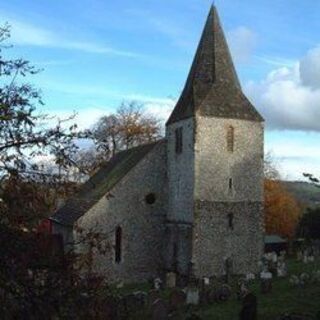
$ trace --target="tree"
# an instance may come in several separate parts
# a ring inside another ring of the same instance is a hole
[[[288,238],[292,238],[295,234],[297,225],[302,212],[302,208],[294,197],[294,196],[289,193],[281,183],[280,181],[274,180],[270,180],[266,179],[264,183],[265,197],[265,226],[267,234],[278,234]]]
[[[320,239],[320,209],[319,207],[317,208],[308,208],[305,214],[302,216],[299,224],[298,233],[301,236],[310,239]]]
[[[35,108],[43,105],[40,92],[24,79],[40,72],[25,59],[5,59],[4,51],[11,48],[6,43],[10,36],[10,25],[4,25],[0,30],[0,189],[0,214],[7,217],[0,221],[10,223],[10,218],[17,210],[19,216],[28,215],[32,211],[38,211],[44,208],[38,208],[39,194],[45,185],[61,182],[61,170],[73,165],[72,156],[78,148],[73,139],[86,136],[78,132],[76,125],[67,126],[68,121],[72,120],[74,116],[61,120],[37,112]],[[33,159],[40,159],[44,157],[51,158],[50,162],[54,162],[59,169],[50,174],[45,170],[45,166],[41,166]],[[2,197],[9,192],[26,205],[13,206],[14,200],[10,197]],[[14,218],[13,225],[17,222]]]
[[[301,206],[291,193],[288,192],[280,179],[280,175],[278,171],[275,167],[274,162],[270,154],[266,156],[265,165],[264,195],[265,205],[265,228],[267,234],[278,234],[291,239],[295,234],[297,225],[302,212],[302,208]]]
[[[155,141],[162,137],[162,127],[160,119],[147,113],[142,105],[132,101],[130,102],[123,102],[118,108],[115,113],[100,118],[94,125],[88,136],[93,142],[93,146],[88,149],[80,149],[73,156],[73,162],[76,166],[78,170],[78,177],[83,180],[86,176],[91,175],[100,167],[102,163],[107,161],[119,151],[126,150],[137,146]]]
[[[109,158],[119,151],[131,148],[139,145],[157,140],[161,137],[161,129],[160,120],[156,117],[146,113],[142,105],[138,104],[135,102],[123,102],[115,113],[101,118],[99,120],[95,125],[93,131],[93,137],[98,151],[104,155],[104,158]]]

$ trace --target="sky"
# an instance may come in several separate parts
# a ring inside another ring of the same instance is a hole
[[[44,71],[28,80],[41,89],[45,105],[40,109],[63,118],[74,111],[78,112],[77,121],[81,128],[89,128],[100,116],[113,112],[122,101],[134,100],[145,105],[146,110],[166,120],[182,90],[209,10],[212,2],[207,0],[135,0],[65,0],[61,1],[11,0],[2,2],[0,8],[0,23],[8,22],[11,26],[11,43],[14,47],[5,51],[9,56],[26,58]],[[301,181],[303,171],[320,176],[320,18],[320,1],[310,0],[215,0],[216,4],[227,38],[243,90],[265,119],[265,152],[271,154],[284,179]]]

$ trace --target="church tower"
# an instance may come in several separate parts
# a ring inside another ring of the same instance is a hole
[[[167,224],[166,268],[187,276],[191,273],[197,277],[220,275],[226,272],[239,273],[256,272],[263,248],[263,144],[264,134],[263,119],[243,93],[237,76],[219,19],[216,8],[212,7],[209,14],[194,60],[183,91],[166,125],[169,204],[168,205]]]

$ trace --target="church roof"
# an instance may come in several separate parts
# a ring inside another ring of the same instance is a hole
[[[101,166],[101,167],[87,182],[82,185],[77,193],[72,197],[68,199],[65,205],[56,211],[50,219],[62,225],[71,226],[84,214],[104,196],[141,160],[153,149],[156,144],[161,143],[161,141],[156,142],[140,146],[124,151],[118,153],[108,162]]]
[[[263,121],[263,119],[243,93],[232,60],[216,8],[212,6],[207,19],[197,51],[195,56],[183,91],[166,125],[195,116],[196,113],[203,116],[242,119],[256,121]]]

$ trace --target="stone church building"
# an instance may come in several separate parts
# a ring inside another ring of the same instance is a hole
[[[80,191],[51,217],[54,232],[62,234],[66,244],[77,237],[76,226],[88,231],[93,230],[102,234],[110,245],[105,254],[95,253],[93,257],[93,270],[106,276],[112,281],[137,282],[160,276],[166,272],[173,271],[182,276],[208,277],[225,273],[227,268],[237,274],[256,272],[263,248],[263,170],[264,120],[243,93],[236,73],[216,9],[212,6],[187,80],[180,97],[166,124],[166,134],[163,140],[118,153],[81,187]]]

